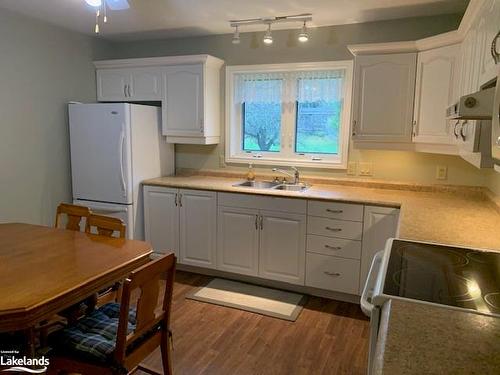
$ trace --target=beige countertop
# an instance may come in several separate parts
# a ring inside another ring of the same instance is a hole
[[[500,214],[496,205],[485,196],[474,191],[427,191],[405,190],[400,188],[390,189],[387,184],[382,188],[313,183],[311,188],[303,192],[296,192],[246,188],[232,186],[238,182],[242,182],[242,178],[219,177],[195,175],[184,177],[164,177],[147,180],[142,183],[146,185],[166,186],[170,187],[221,191],[252,194],[348,202],[395,207],[400,207],[400,219],[399,238],[411,240],[434,242],[453,245],[496,250],[500,252]]]
[[[433,306],[396,300],[386,302],[383,309],[376,353],[374,360],[374,374],[395,375],[408,375],[413,374],[440,375],[444,374],[463,375],[491,375],[500,373],[500,319],[493,317]]]

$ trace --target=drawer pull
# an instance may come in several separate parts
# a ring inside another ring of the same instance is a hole
[[[325,228],[325,229],[331,231],[335,232],[339,232],[343,230],[340,228],[333,228],[328,226],[326,227]]]
[[[343,248],[338,246],[325,245],[323,246],[326,248],[332,250],[340,250]]]
[[[334,272],[324,271],[324,275],[325,274],[329,276],[336,277],[341,276],[341,274],[337,272]]]
[[[338,210],[326,209],[326,211],[332,213],[339,214],[343,213],[343,210]]]

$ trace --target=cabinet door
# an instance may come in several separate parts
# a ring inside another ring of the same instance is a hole
[[[216,268],[216,192],[201,191],[193,190],[179,190],[180,224],[180,262],[184,264],[199,266],[207,268]]]
[[[394,54],[363,56],[357,56],[355,62],[355,84],[354,95],[353,140],[358,141],[399,142],[410,142],[412,125],[414,97],[416,62],[416,53]]]
[[[218,226],[217,245],[217,269],[225,271],[254,276],[258,275],[259,228],[259,210],[253,209],[219,206],[217,222]]]
[[[147,101],[162,100],[162,77],[160,69],[152,68],[135,68],[130,70],[130,75],[131,79],[130,86],[130,99],[138,101]]]
[[[178,258],[179,254],[179,208],[177,204],[178,189],[173,189],[160,187],[144,186],[144,205],[145,239],[152,244],[153,248],[156,253],[167,253],[174,252]]]
[[[163,133],[168,136],[176,136],[199,137],[204,135],[203,108],[203,65],[186,65],[184,66],[170,66],[164,68],[164,86],[165,93],[163,107],[163,113],[165,117]]]
[[[478,21],[477,30],[477,45],[479,49],[479,67],[478,71],[479,77],[479,85],[481,85],[496,77],[497,72],[494,60],[491,54],[491,47],[493,40],[499,31],[500,29],[500,1],[496,0],[486,0],[481,10]],[[497,42],[497,51],[500,47],[500,39]]]
[[[364,226],[362,246],[361,267],[360,272],[359,293],[362,293],[372,260],[374,255],[385,248],[385,244],[388,238],[395,237],[397,232],[399,215],[399,210],[394,208],[371,206],[365,206],[364,221]]]
[[[268,279],[277,280],[300,285],[304,285],[305,263],[305,245],[306,219],[305,215],[290,214],[278,212],[266,211],[261,211],[261,220],[260,225],[261,229],[259,259],[259,276]]]
[[[124,101],[128,99],[129,92],[128,91],[128,86],[130,83],[130,71],[126,69],[102,69],[97,71],[97,99],[100,101]]]
[[[445,109],[455,101],[454,94],[454,82],[457,75],[456,69],[459,50],[459,45],[453,45],[422,52],[418,55],[415,99],[414,122],[414,131],[413,138],[414,142],[445,144],[453,144],[452,137],[449,130],[449,122],[446,120]]]

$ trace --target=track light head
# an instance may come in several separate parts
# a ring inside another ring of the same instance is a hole
[[[234,34],[232,40],[232,44],[240,44],[240,38],[238,26],[236,26],[235,29]]]
[[[273,39],[271,31],[271,23],[268,24],[268,29],[265,34],[263,40],[264,43],[268,45],[272,44],[273,43]]]
[[[306,25],[306,24],[305,20],[304,23],[302,27],[298,37],[298,41],[303,43],[308,41],[309,40],[309,36]]]
[[[85,2],[89,5],[93,7],[100,7],[102,4],[102,0],[85,0]]]

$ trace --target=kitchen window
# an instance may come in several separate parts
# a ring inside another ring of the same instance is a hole
[[[353,61],[337,61],[324,63],[282,64],[226,67],[226,163],[249,163],[273,165],[288,165],[325,168],[346,168],[349,137],[349,126]]]

